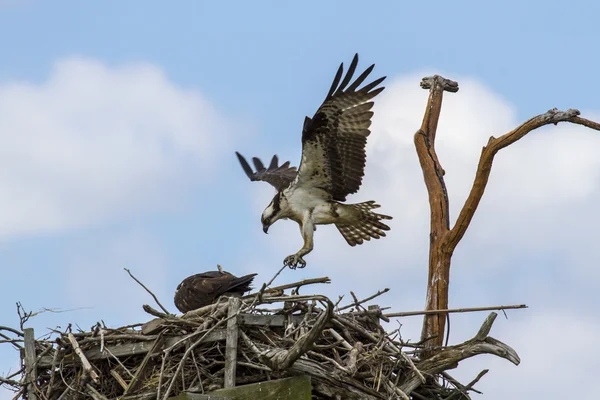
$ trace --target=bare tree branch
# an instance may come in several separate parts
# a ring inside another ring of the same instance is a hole
[[[580,113],[577,109],[570,109],[566,111],[560,111],[555,108],[550,110],[545,113],[532,118],[510,132],[498,138],[491,137],[486,145],[482,150],[474,182],[469,195],[458,217],[454,227],[450,230],[446,243],[450,252],[453,251],[458,243],[464,235],[473,217],[485,190],[491,171],[494,158],[498,151],[516,142],[532,131],[546,125],[562,122],[571,122],[580,124],[589,127],[593,129],[600,130],[600,124],[578,117]]]
[[[458,92],[458,84],[441,76],[437,76],[422,78],[421,87],[430,91],[421,128],[415,135],[414,142],[426,185],[430,207],[430,245],[428,271],[428,281],[425,311],[448,309],[448,296],[449,274],[452,254],[468,228],[483,195],[490,175],[494,158],[498,151],[516,142],[532,131],[546,125],[567,122],[581,125],[600,131],[600,123],[579,117],[579,111],[575,109],[563,111],[554,109],[530,119],[511,131],[497,138],[491,137],[482,151],[474,182],[471,191],[460,212],[454,227],[450,228],[449,204],[448,193],[444,178],[445,173],[435,149],[436,131],[441,111],[443,91]],[[426,343],[428,348],[438,348],[443,344],[447,313],[437,313],[433,315],[427,313],[424,319],[421,339],[434,338]],[[425,352],[421,356],[426,357],[432,354]]]

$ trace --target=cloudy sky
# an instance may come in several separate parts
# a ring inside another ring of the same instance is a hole
[[[320,227],[306,270],[282,272],[278,283],[328,275],[334,283],[318,290],[334,298],[352,290],[361,298],[387,286],[392,290],[376,302],[397,311],[423,309],[427,271],[428,209],[426,193],[413,144],[413,134],[420,125],[428,92],[418,88],[421,77],[437,73],[460,82],[460,92],[446,95],[438,132],[438,153],[445,169],[454,220],[470,188],[480,151],[490,135],[499,136],[530,117],[554,107],[580,109],[584,117],[600,119],[597,44],[599,7],[593,2],[504,2],[495,7],[481,2],[419,3],[339,1],[323,2],[210,2],[106,1],[98,3],[71,1],[0,0],[0,267],[2,271],[0,325],[19,326],[14,304],[20,300],[27,310],[55,309],[61,313],[41,313],[28,323],[40,336],[50,328],[74,323],[86,330],[100,319],[115,327],[150,319],[140,308],[152,299],[122,271],[127,267],[175,311],[171,298],[177,284],[189,274],[214,269],[218,263],[237,275],[258,271],[258,282],[266,281],[279,269],[283,258],[302,246],[296,225],[288,221],[279,222],[264,236],[259,215],[274,193],[268,185],[250,183],[238,165],[233,151],[266,159],[273,154],[297,164],[301,151],[300,132],[304,115],[312,115],[324,97],[339,64],[359,52],[361,69],[375,62],[373,77],[387,75],[386,89],[377,99],[364,185],[349,201],[377,200],[393,219],[388,237],[351,249],[333,227]],[[520,367],[487,355],[464,362],[452,373],[467,382],[485,367],[492,370],[478,385],[483,399],[596,398],[589,388],[600,366],[600,350],[591,344],[600,333],[600,269],[597,264],[600,190],[600,133],[565,124],[537,130],[497,156],[487,191],[470,228],[454,255],[451,276],[450,307],[468,307],[524,303],[531,307],[498,317],[491,335],[513,346],[523,359]],[[462,342],[476,333],[486,313],[452,316],[450,343]],[[5,344],[0,347],[0,376],[15,370],[19,355]],[[419,339],[421,317],[401,319],[403,338]],[[11,394],[0,389],[0,400]]]

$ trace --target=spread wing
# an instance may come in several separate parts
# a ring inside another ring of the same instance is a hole
[[[302,157],[295,184],[299,186],[316,187],[325,190],[334,200],[345,201],[347,195],[357,192],[361,184],[366,160],[365,146],[373,113],[371,109],[374,104],[371,100],[385,88],[376,88],[386,77],[380,78],[357,90],[374,68],[373,64],[350,84],[358,62],[358,55],[356,55],[342,81],[343,63],[339,68],[326,98],[312,119],[306,116],[302,134]]]
[[[290,162],[288,161],[279,166],[278,165],[278,159],[277,155],[274,155],[268,168],[265,167],[260,159],[256,157],[252,158],[256,171],[255,173],[244,157],[238,152],[236,152],[240,164],[251,181],[264,181],[269,183],[279,191],[285,189],[295,178],[297,174],[296,167],[290,167]]]

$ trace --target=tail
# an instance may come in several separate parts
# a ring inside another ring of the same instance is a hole
[[[254,278],[257,274],[255,273],[233,279],[228,286],[227,291],[232,292],[244,293],[251,290],[251,284]]]
[[[368,241],[372,238],[378,239],[386,236],[385,231],[389,231],[391,227],[380,221],[393,219],[389,216],[375,213],[371,211],[381,206],[372,201],[355,204],[339,204],[340,209],[339,211],[340,219],[336,226],[349,245],[352,246],[363,244],[364,240]]]

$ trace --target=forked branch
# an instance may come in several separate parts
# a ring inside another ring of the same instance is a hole
[[[429,89],[430,93],[422,124],[414,139],[417,153],[427,189],[430,206],[430,244],[426,304],[425,311],[448,309],[448,296],[449,274],[452,254],[468,228],[483,195],[490,175],[494,158],[498,151],[514,143],[532,131],[546,125],[562,122],[569,122],[585,126],[595,130],[600,130],[600,123],[579,117],[579,111],[575,109],[564,111],[554,109],[530,119],[511,131],[497,138],[491,137],[486,145],[482,150],[474,182],[468,197],[461,210],[454,226],[450,228],[449,204],[448,193],[444,179],[444,171],[435,149],[435,142],[437,127],[440,115],[444,91],[458,92],[458,83],[437,75],[423,78],[421,85],[424,89]],[[426,346],[439,348],[443,342],[447,313],[432,315],[425,315],[421,339],[433,338]],[[424,351],[423,357],[432,355]]]

